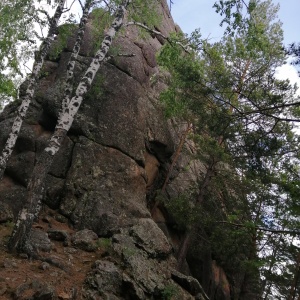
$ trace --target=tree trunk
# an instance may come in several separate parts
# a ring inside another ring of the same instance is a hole
[[[176,163],[177,163],[179,156],[182,151],[184,145],[186,141],[187,136],[190,131],[192,127],[192,124],[188,123],[187,126],[187,127],[184,131],[181,136],[180,141],[173,158],[165,180],[162,188],[162,192],[163,194],[165,190],[170,178],[170,176]]]
[[[187,252],[189,248],[192,237],[195,232],[196,224],[192,225],[192,229],[188,231],[186,231],[177,256],[178,264],[178,268],[180,271],[183,267],[183,264],[186,258]],[[211,181],[214,175],[217,162],[213,160],[211,164],[208,166],[202,185],[201,185],[199,193],[197,197],[195,205],[201,205],[204,199],[205,193],[205,192]]]
[[[292,282],[289,296],[288,300],[294,300],[296,296],[296,289],[299,277],[300,269],[300,253],[299,251],[297,258],[296,264],[294,277]],[[299,296],[300,298],[300,295]]]
[[[123,23],[126,10],[131,0],[125,0],[118,8],[116,12],[116,16],[110,28],[104,38],[100,48],[97,52],[95,56],[80,82],[76,90],[76,94],[71,100],[67,108],[63,113],[50,140],[48,145],[43,152],[38,161],[33,171],[33,175],[28,187],[28,198],[25,206],[20,212],[8,245],[11,251],[25,252],[29,252],[32,250],[28,247],[27,242],[33,222],[38,216],[40,211],[44,184],[44,180],[52,164],[53,160],[61,145],[70,127],[86,93],[90,87],[102,61],[104,60],[111,45],[116,32],[120,29]]]
[[[44,180],[51,166],[52,161],[52,157],[50,153],[43,151],[34,169],[32,177],[28,186],[28,193],[27,200],[25,205],[19,213],[18,218],[13,230],[12,235],[10,239],[8,244],[8,248],[13,252],[25,252],[31,254],[32,250],[27,243],[31,228],[33,223],[38,217],[41,208],[42,198],[43,198]]]
[[[182,271],[184,266],[184,263],[186,259],[187,252],[189,248],[192,236],[192,232],[191,231],[187,231],[184,236],[178,252],[177,259],[177,263],[178,271]]]
[[[8,160],[13,150],[17,140],[23,121],[25,118],[27,111],[32,100],[39,75],[41,69],[43,65],[45,57],[48,53],[56,31],[57,30],[58,22],[63,12],[63,10],[66,0],[60,0],[55,12],[55,13],[50,22],[50,26],[47,37],[43,43],[41,44],[39,53],[37,58],[34,64],[32,74],[31,74],[25,96],[17,112],[17,116],[14,121],[12,128],[1,155],[0,160],[0,180],[2,179]]]
[[[72,95],[73,86],[74,70],[76,62],[83,40],[83,38],[90,9],[93,4],[93,0],[87,0],[83,9],[83,14],[81,18],[77,34],[77,36],[75,44],[73,48],[72,53],[67,66],[67,75],[66,84],[63,102],[62,103],[62,107],[59,118],[65,113],[67,109],[70,102],[70,99]]]
[[[250,267],[245,270],[245,273],[241,288],[240,298],[243,299],[248,300],[252,300],[261,299],[261,293],[260,276],[259,271],[257,267]],[[251,244],[248,249],[249,251],[247,255],[247,259],[250,263],[253,261],[257,260],[257,230],[253,228],[253,231],[251,239]]]

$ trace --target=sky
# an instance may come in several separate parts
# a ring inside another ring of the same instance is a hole
[[[202,38],[209,38],[210,42],[218,41],[222,36],[224,31],[224,27],[220,27],[220,24],[222,17],[214,11],[213,4],[218,0],[172,0],[171,12],[174,20],[181,28],[186,33],[190,33],[197,28],[201,28]],[[282,23],[284,34],[284,43],[286,46],[294,42],[300,42],[300,32],[299,34],[300,22],[299,14],[300,10],[300,0],[271,0],[275,4],[279,4],[280,8],[278,14],[279,18]],[[288,63],[276,69],[276,78],[284,80],[289,79],[292,84],[296,84],[300,87],[300,78],[296,69]],[[81,11],[79,5],[76,0],[72,11]],[[67,3],[73,3],[73,0],[67,0]],[[300,97],[300,88],[298,90],[298,94]],[[170,3],[170,0],[165,0],[169,3]]]
[[[224,32],[224,28],[219,26],[222,19],[220,15],[216,13],[214,8],[212,7],[216,0],[172,0],[171,12],[174,20],[181,28],[186,33],[190,33],[197,28],[201,28],[202,38],[209,38],[210,42],[218,41]],[[273,4],[279,4],[280,8],[278,14],[279,18],[282,23],[284,34],[284,44],[288,45],[294,42],[300,42],[300,19],[299,15],[300,9],[300,0],[273,0]],[[296,70],[293,66],[286,64],[276,70],[278,80],[279,79],[284,79],[288,78],[292,84],[296,83],[300,88],[300,79]],[[298,94],[300,95],[300,90],[298,90]]]
[[[204,38],[208,37],[216,40],[222,36],[223,28],[219,26],[222,19],[222,17],[216,13],[213,7],[215,0],[172,0],[173,4],[171,8],[173,18],[185,33],[191,33],[196,28],[200,28]],[[300,33],[299,35],[300,21],[299,15],[300,9],[300,0],[273,0],[273,4],[279,4],[280,8],[278,14],[279,18],[283,24],[284,36],[284,41],[286,45],[296,41],[300,41]]]
[[[201,29],[202,37],[207,38],[212,42],[217,41],[222,37],[224,31],[224,27],[220,27],[220,24],[222,17],[214,11],[213,4],[218,0],[172,0],[171,12],[174,20],[181,28],[186,33],[191,33],[194,29],[199,28]],[[280,4],[278,15],[282,23],[284,34],[284,44],[288,45],[294,42],[300,42],[300,20],[299,16],[300,8],[300,0],[273,0],[273,4]],[[284,79],[288,78],[292,84],[296,83],[300,87],[300,79],[296,69],[288,63],[277,69],[277,75],[278,79]],[[79,4],[75,0],[75,11],[79,10]],[[72,3],[72,0],[67,0],[68,3]],[[299,88],[298,93],[300,96],[300,90]],[[168,4],[171,0],[167,0]]]

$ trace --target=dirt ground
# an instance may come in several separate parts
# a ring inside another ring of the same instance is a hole
[[[81,299],[81,291],[86,274],[91,270],[91,266],[95,260],[99,259],[104,255],[105,247],[98,246],[94,252],[88,252],[75,248],[70,245],[64,245],[63,241],[51,241],[53,245],[51,252],[39,252],[42,260],[31,260],[25,255],[14,255],[8,252],[6,245],[13,228],[13,223],[0,224],[0,299],[27,299],[39,293],[47,293],[47,289],[55,290],[58,299]],[[48,229],[62,230],[66,232],[71,236],[75,231],[54,211],[48,210],[43,212],[38,222],[34,224],[34,227],[47,232]],[[49,261],[50,258],[50,263],[43,260]]]

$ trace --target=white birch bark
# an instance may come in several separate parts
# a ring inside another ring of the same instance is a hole
[[[87,0],[84,7],[83,8],[83,14],[81,18],[78,30],[75,44],[72,50],[72,53],[67,66],[67,72],[66,85],[65,89],[64,98],[62,102],[62,109],[59,118],[61,117],[68,107],[72,94],[73,86],[73,81],[75,64],[82,44],[87,21],[89,15],[89,11],[91,8],[93,4],[93,0]]]
[[[60,118],[55,131],[51,138],[50,142],[48,146],[45,151],[52,155],[55,155],[59,149],[62,141],[62,133],[63,131],[65,136],[72,124],[75,116],[83,100],[83,98],[89,89],[93,81],[96,74],[100,67],[100,65],[104,60],[111,45],[114,37],[117,31],[122,27],[126,10],[131,0],[125,0],[122,5],[119,6],[116,12],[116,16],[110,28],[107,32],[102,42],[100,49],[96,53],[90,65],[81,80],[76,90],[75,96],[71,99],[67,108],[63,113]]]
[[[49,51],[52,42],[58,25],[58,22],[63,12],[63,10],[66,0],[60,0],[56,9],[55,13],[52,18],[50,22],[50,26],[47,37],[40,46],[40,50],[37,58],[34,64],[32,73],[30,77],[28,86],[23,100],[19,108],[18,107],[17,115],[12,126],[12,129],[9,135],[5,145],[2,151],[0,159],[0,180],[2,179],[8,160],[13,150],[17,140],[23,121],[25,117],[30,104],[32,100],[37,82],[38,77],[44,62],[44,60]]]
[[[117,31],[122,27],[124,21],[124,17],[128,6],[131,0],[124,0],[123,2],[116,11],[115,18],[110,28],[107,32],[100,47],[90,65],[81,80],[76,90],[75,96],[73,97],[59,120],[55,130],[47,146],[39,158],[37,163],[34,169],[32,177],[28,186],[28,197],[25,206],[20,212],[11,237],[9,241],[8,246],[11,251],[26,252],[30,254],[31,250],[28,246],[27,242],[33,222],[38,216],[40,211],[44,184],[44,180],[52,164],[55,155],[60,148],[61,144],[73,122],[75,116],[85,95],[90,87],[96,74],[99,69],[100,65],[104,60],[115,36]]]

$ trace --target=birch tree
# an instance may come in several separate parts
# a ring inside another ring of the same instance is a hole
[[[11,237],[9,243],[9,249],[12,251],[24,251],[32,255],[32,250],[27,243],[29,234],[34,220],[38,217],[41,206],[41,202],[43,197],[44,179],[50,168],[54,158],[58,151],[73,122],[75,116],[85,96],[92,84],[97,72],[106,58],[116,33],[121,29],[124,24],[125,15],[127,14],[128,8],[132,0],[125,0],[115,8],[114,19],[109,28],[106,32],[100,47],[76,88],[75,94],[70,100],[70,93],[71,89],[69,84],[67,84],[66,95],[62,105],[61,115],[59,116],[57,125],[48,145],[39,157],[34,169],[33,174],[28,186],[28,197],[24,208],[20,211]],[[80,45],[82,38],[87,14],[84,14],[82,19],[73,53],[69,62],[67,70],[68,74],[68,83],[72,79],[75,59],[78,54]],[[148,11],[151,11],[149,3],[145,3],[141,1],[135,1],[138,8],[142,10],[148,7]],[[135,10],[131,16],[135,18]],[[92,3],[87,0],[86,4]]]
[[[0,109],[4,102],[10,98],[15,99],[17,98],[17,88],[15,83],[22,74],[22,65],[35,49],[35,42],[34,38],[35,34],[33,23],[34,24],[37,18],[37,11],[36,11],[32,0],[22,0],[18,1],[12,0],[2,0],[0,3],[0,26],[1,30],[0,35]],[[40,25],[44,20],[38,20]]]
[[[64,7],[66,0],[60,0],[58,4],[55,12],[50,22],[50,26],[47,37],[41,45],[39,52],[36,59],[34,63],[32,74],[30,76],[28,86],[25,95],[19,108],[18,107],[17,115],[12,126],[12,128],[0,157],[0,180],[2,179],[6,166],[9,157],[10,157],[16,143],[22,124],[28,110],[30,104],[34,95],[35,89],[38,79],[41,70],[44,62],[44,60],[48,53],[52,42],[54,39],[56,33],[59,20],[63,12]]]

